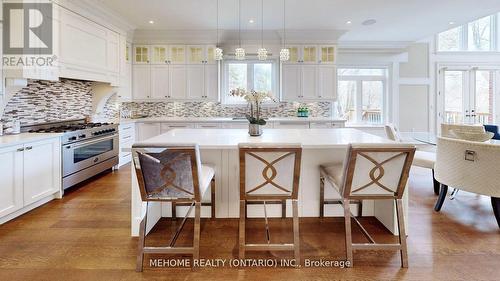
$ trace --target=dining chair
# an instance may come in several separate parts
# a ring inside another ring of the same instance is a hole
[[[299,232],[298,199],[301,165],[301,161],[302,149],[300,144],[290,144],[284,145],[260,143],[254,144],[241,143],[239,147],[240,202],[239,229],[239,259],[245,259],[246,251],[293,251],[296,265],[300,265],[300,247]],[[271,243],[271,235],[268,220],[266,204],[271,203],[276,203],[280,204],[286,200],[291,200],[292,206],[293,238],[293,243]],[[258,203],[263,205],[264,213],[266,243],[256,244],[246,244],[246,237],[247,203]]]
[[[402,267],[408,267],[407,244],[404,218],[402,197],[405,190],[411,166],[415,152],[415,146],[408,144],[394,143],[392,144],[353,144],[349,145],[344,163],[341,169],[336,166],[320,166],[320,174],[335,187],[342,196],[341,200],[344,210],[346,254],[346,258],[350,265],[353,266],[353,250],[400,250]],[[357,218],[352,215],[350,205],[350,200],[394,200],[396,207],[399,243],[389,244],[376,243]],[[351,217],[358,226],[369,243],[352,243]]]
[[[142,201],[146,203],[146,211],[140,225],[140,229],[136,271],[142,271],[144,254],[148,253],[161,254],[187,254],[192,255],[193,259],[199,259],[200,227],[201,206],[204,195],[208,194],[210,188],[214,194],[215,188],[214,168],[201,164],[198,144],[169,144],[167,145],[134,145],[132,149],[134,165]],[[167,247],[146,247],[145,244],[149,202],[170,202],[189,205],[189,209],[171,239]],[[194,231],[192,247],[175,247],[176,242],[188,218],[194,209]],[[215,210],[215,202],[212,197],[211,207]]]
[[[460,138],[452,132],[457,131],[463,131],[473,133],[484,133],[485,129],[483,125],[479,124],[457,124],[445,123],[441,123],[441,135],[442,137],[453,138]]]
[[[423,168],[430,169],[432,172],[433,182],[433,186],[434,194],[438,196],[440,186],[438,181],[435,178],[434,171],[434,167],[436,155],[434,152],[425,151],[417,150],[415,153],[414,159],[412,165]],[[392,124],[386,124],[385,129],[386,135],[388,139],[398,142],[403,142],[402,138],[399,132],[396,127]]]
[[[500,145],[488,143],[467,141],[463,140],[439,137],[437,143],[437,159],[435,167],[437,180],[441,183],[441,191],[435,206],[435,211],[439,213],[445,200],[449,186],[458,186],[460,190],[487,196],[491,197],[492,208],[499,227],[500,227],[500,166],[497,164],[500,159]]]

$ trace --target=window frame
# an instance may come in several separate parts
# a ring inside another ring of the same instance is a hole
[[[462,53],[485,54],[497,52],[500,52],[500,33],[500,27],[499,14],[493,14],[493,15],[482,17],[475,20],[449,29],[442,32],[437,33],[435,36],[435,53],[444,54],[458,54]],[[468,42],[469,36],[469,24],[487,17],[491,17],[490,24],[490,49],[482,51],[480,50],[469,50]],[[449,50],[439,50],[439,39],[440,34],[441,34],[455,28],[460,28],[460,36],[459,49],[455,51]]]
[[[271,91],[276,101],[280,99],[279,92],[279,83],[278,78],[279,64],[277,59],[271,58],[263,61],[256,59],[242,60],[230,59],[222,61],[222,79],[221,83],[222,87],[221,100],[221,104],[225,106],[240,106],[248,104],[244,101],[236,103],[229,102],[229,94],[230,90],[228,85],[229,81],[228,75],[229,71],[228,70],[229,64],[234,63],[247,63],[247,89],[252,89],[254,81],[253,66],[260,63],[272,63]],[[278,104],[269,100],[264,102],[263,101],[263,105],[269,106],[273,106]]]
[[[384,124],[389,118],[389,85],[388,87],[390,72],[390,68],[387,66],[350,66],[342,65],[337,68],[337,96],[339,93],[339,89],[340,81],[354,81],[356,84],[355,109],[355,120],[345,123],[348,125],[358,125],[379,126]],[[363,81],[378,81],[382,82],[383,90],[381,106],[381,118],[380,123],[371,123],[362,121],[363,103]],[[385,70],[385,75],[340,75],[340,69],[381,69]]]

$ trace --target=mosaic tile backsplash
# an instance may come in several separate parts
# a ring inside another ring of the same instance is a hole
[[[1,117],[2,122],[9,122],[17,119],[23,124],[33,124],[83,118],[92,115],[92,97],[91,82],[68,79],[62,79],[58,81],[29,80],[27,87],[23,88],[18,92],[9,100]]]
[[[122,112],[133,112],[137,114],[143,114],[152,117],[243,117],[247,111],[247,106],[225,106],[219,103],[213,102],[127,102],[122,104]],[[311,117],[331,117],[331,102],[318,102],[302,104],[298,103],[282,102],[274,105],[263,108],[262,113],[264,117],[293,117],[297,115],[297,109],[300,105],[309,107]]]

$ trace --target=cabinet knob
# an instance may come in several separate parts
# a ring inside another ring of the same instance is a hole
[[[24,148],[19,148],[18,147],[17,152],[21,152],[25,150]]]
[[[26,150],[32,150],[33,147],[32,146],[28,146],[27,148],[26,146]]]

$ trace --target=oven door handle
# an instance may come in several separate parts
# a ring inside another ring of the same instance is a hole
[[[78,143],[74,143],[65,147],[67,148],[71,148],[73,149],[85,146],[91,144],[97,143],[103,141],[113,139],[119,136],[116,134],[113,135],[104,137],[98,139],[94,139]]]

